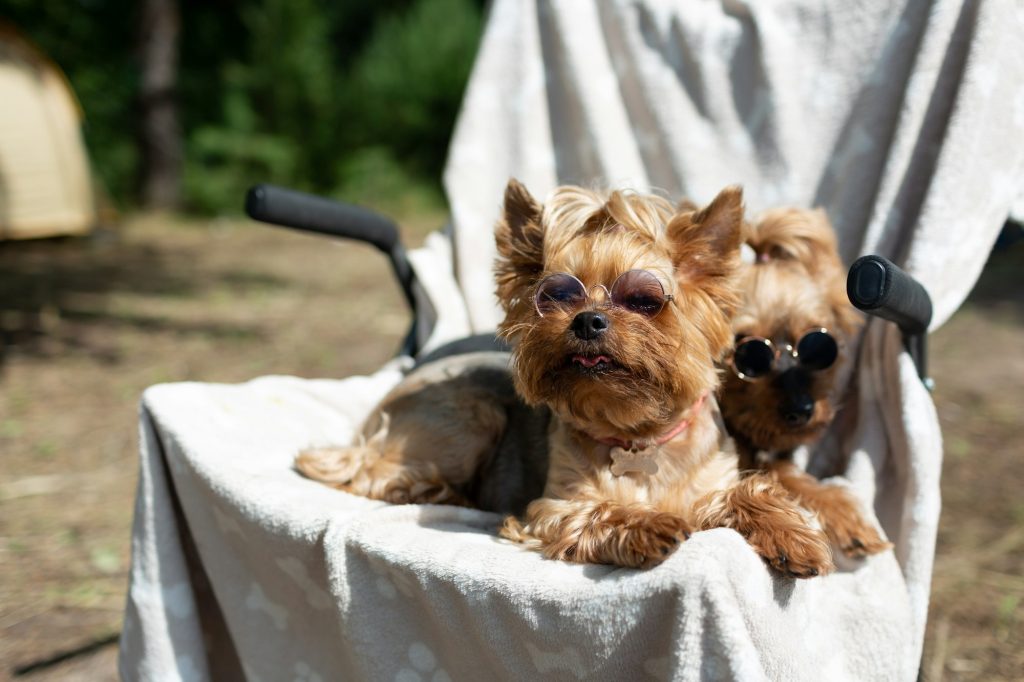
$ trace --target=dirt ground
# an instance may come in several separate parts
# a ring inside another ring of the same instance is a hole
[[[396,351],[409,319],[385,260],[370,248],[275,229],[240,220],[186,221],[149,216],[130,219],[119,229],[87,239],[0,245],[0,540],[0,679],[115,680],[116,640],[124,604],[137,456],[136,409],[141,390],[154,383],[187,380],[235,382],[266,374],[339,377],[374,370]],[[944,501],[923,670],[926,680],[1018,680],[1024,667],[1024,497],[1024,427],[1017,413],[1024,402],[1024,359],[1019,336],[1024,326],[1024,243],[994,257],[967,305],[931,339],[935,394],[945,438]],[[444,221],[441,213],[418,213],[416,221],[402,224],[408,242],[415,244]]]

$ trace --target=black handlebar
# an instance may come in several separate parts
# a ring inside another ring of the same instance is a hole
[[[896,265],[884,258],[876,255],[868,255],[858,259],[850,268],[847,281],[847,294],[852,304],[862,311],[896,323],[899,327],[921,378],[930,386],[930,380],[927,376],[926,337],[933,311],[931,299],[924,286]]]
[[[847,284],[847,293],[852,303],[861,310],[894,322],[908,335],[922,334],[926,332],[932,316],[932,304],[928,293],[919,282],[891,262],[879,256],[871,255],[859,258],[850,269]]]
[[[396,276],[411,307],[415,310],[416,303],[412,287],[414,276],[396,225],[386,217],[364,208],[268,184],[258,184],[249,189],[246,196],[245,207],[246,214],[255,220],[292,228],[337,237],[355,239],[371,244],[389,256]]]
[[[247,215],[255,220],[338,237],[356,239],[371,244],[388,255],[400,242],[399,232],[395,223],[383,216],[363,208],[268,184],[260,184],[250,188],[246,195],[245,208]]]
[[[410,308],[416,315],[418,306],[413,286],[415,277],[397,227],[393,221],[368,209],[265,183],[250,187],[245,198],[245,212],[252,219],[281,226],[343,238],[355,239],[372,245],[387,255]],[[403,346],[403,353],[414,355],[417,349],[415,326],[407,336]]]

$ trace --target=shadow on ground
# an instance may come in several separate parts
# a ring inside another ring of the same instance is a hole
[[[85,238],[68,238],[22,243],[0,242],[0,364],[15,345],[19,353],[50,358],[69,351],[94,355],[101,362],[116,364],[122,358],[97,340],[108,327],[133,327],[140,331],[217,337],[260,336],[260,331],[251,326],[184,320],[115,305],[120,296],[187,300],[212,287],[243,290],[287,287],[287,280],[254,270],[239,269],[217,272],[215,281],[200,275],[194,249],[183,246],[158,245],[121,240],[119,234],[107,232]]]

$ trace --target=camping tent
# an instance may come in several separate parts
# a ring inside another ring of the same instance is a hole
[[[90,168],[81,132],[81,110],[68,82],[59,67],[13,28],[0,24],[0,132],[0,239],[20,239],[85,233],[93,227],[96,217]]]

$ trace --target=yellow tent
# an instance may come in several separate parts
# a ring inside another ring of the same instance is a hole
[[[81,132],[81,110],[68,82],[57,66],[11,27],[0,24],[0,240],[88,233],[97,221],[90,167]]]

